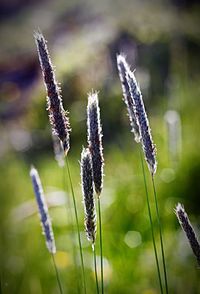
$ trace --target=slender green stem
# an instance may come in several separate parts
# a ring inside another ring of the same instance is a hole
[[[100,251],[101,267],[101,293],[103,294],[104,292],[104,286],[103,269],[103,245],[102,234],[102,230],[101,213],[101,205],[100,198],[101,197],[97,196],[98,202],[97,200],[98,204],[98,208],[99,224],[99,229],[100,245]]]
[[[147,205],[149,217],[151,229],[152,238],[154,250],[155,257],[157,268],[158,277],[159,281],[160,289],[161,293],[163,293],[163,289],[162,284],[160,270],[157,251],[156,245],[154,232],[153,225],[151,209],[150,204],[148,192],[147,187],[146,178],[145,173],[143,160],[142,155],[140,150],[140,155],[142,168],[144,184],[145,188],[146,199],[147,201]]]
[[[74,208],[76,224],[77,227],[78,239],[80,253],[81,263],[83,279],[84,293],[86,294],[86,288],[85,271],[83,257],[82,247],[80,233],[78,218],[77,208],[76,203],[74,191],[72,182],[70,170],[69,165],[68,158],[66,157],[67,168],[69,179],[70,185],[72,196]]]
[[[73,249],[73,259],[75,267],[75,270],[77,278],[77,289],[79,294],[80,292],[80,279],[78,279],[79,273],[78,274],[78,269],[76,257],[75,242],[73,235],[74,231],[73,225],[72,226],[72,230],[69,235],[70,235],[70,237]],[[71,221],[72,225],[74,222],[73,221],[73,216],[72,214],[71,203],[70,199],[67,194],[66,197],[66,201],[67,219],[69,223]],[[64,164],[62,168],[63,174],[63,188],[65,192],[66,190],[68,194],[69,191],[69,188],[67,183],[66,178],[67,171],[65,161]]]
[[[58,271],[54,256],[53,252],[52,254],[52,258],[55,270],[57,282],[59,287],[60,294],[63,294],[62,286],[61,283]]]
[[[93,255],[94,259],[94,267],[95,273],[96,287],[97,294],[99,294],[99,287],[98,282],[97,269],[96,254],[95,244],[92,244]]]
[[[162,233],[162,228],[160,219],[160,215],[158,206],[157,195],[155,185],[154,178],[152,174],[152,180],[154,195],[155,202],[156,208],[157,219],[159,228],[160,244],[162,256],[163,267],[164,273],[165,282],[166,292],[168,294],[168,286],[167,275],[165,259],[164,249]]]
[[[4,293],[3,292],[3,288],[2,290],[3,287],[2,282],[2,274],[1,272],[0,281],[0,294]]]

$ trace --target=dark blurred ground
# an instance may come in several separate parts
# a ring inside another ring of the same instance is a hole
[[[60,172],[53,158],[51,134],[46,111],[45,92],[40,70],[33,33],[39,27],[47,38],[49,50],[56,69],[56,76],[62,87],[64,105],[70,112],[70,119],[72,127],[71,144],[72,170],[77,193],[81,199],[78,161],[81,148],[85,143],[86,139],[85,113],[87,101],[87,94],[92,88],[99,91],[104,137],[104,149],[106,160],[104,207],[105,251],[108,278],[107,283],[107,293],[156,293],[157,285],[150,235],[138,158],[138,148],[133,142],[125,108],[121,100],[121,90],[116,67],[116,54],[123,51],[136,73],[145,101],[158,151],[159,162],[157,180],[162,216],[164,223],[170,285],[170,293],[200,293],[199,273],[189,247],[177,224],[173,211],[174,205],[179,201],[183,202],[197,228],[200,220],[199,180],[200,172],[199,106],[200,88],[200,1],[103,1],[31,1],[0,1],[0,159],[1,167],[0,190],[1,199],[0,214],[2,242],[0,246],[3,293],[55,293],[54,273],[49,268],[49,257],[45,250],[37,217],[29,216],[26,205],[33,207],[29,202],[33,197],[28,172],[30,164],[33,163],[39,168],[48,191],[63,189]],[[52,210],[59,250],[57,260],[70,293],[75,293],[73,267],[70,261],[70,248],[64,246],[68,241],[65,230],[65,214],[61,207]],[[20,206],[25,217],[17,221],[15,213]],[[178,126],[175,133],[170,134],[170,126],[175,122]],[[88,275],[90,283],[94,283],[91,268],[88,266]],[[87,260],[90,260],[88,244],[85,239]],[[32,241],[37,250],[32,252]],[[80,200],[80,218],[83,218]],[[62,210],[62,221],[59,215]],[[68,224],[67,231],[72,227]]]

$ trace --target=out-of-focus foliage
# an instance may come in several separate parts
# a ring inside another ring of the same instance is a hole
[[[41,1],[13,1],[4,1],[0,3],[0,44],[0,163],[1,167],[0,188],[0,231],[1,235],[0,248],[0,264],[2,289],[3,293],[54,293],[58,291],[51,257],[47,252],[42,234],[29,175],[30,164],[34,164],[39,170],[48,201],[53,224],[58,252],[55,256],[64,289],[70,293],[78,293],[80,272],[74,267],[71,232],[76,236],[73,232],[73,225],[66,210],[65,195],[67,187],[63,186],[63,173],[54,159],[50,129],[46,111],[45,90],[43,85],[32,32],[39,26],[47,39],[53,63],[56,67],[57,80],[61,82],[64,105],[69,111],[72,128],[69,158],[73,182],[77,201],[86,268],[86,277],[89,293],[95,293],[95,281],[93,269],[92,251],[84,232],[84,220],[80,182],[79,160],[82,146],[86,144],[86,116],[87,94],[92,88],[99,91],[102,124],[104,136],[105,172],[102,206],[103,231],[105,266],[105,285],[106,293],[159,293],[148,217],[139,157],[139,146],[134,142],[122,97],[121,89],[116,66],[116,53],[123,51],[134,69],[142,90],[151,125],[153,137],[157,147],[158,170],[155,178],[163,226],[170,293],[200,293],[199,271],[186,239],[178,224],[173,210],[178,201],[184,204],[198,235],[200,218],[199,181],[200,169],[199,108],[200,86],[200,43],[199,6],[197,1]],[[180,118],[179,129],[169,128],[169,123],[174,124],[173,116],[168,116],[168,126],[166,122],[166,113],[169,109],[175,111]],[[150,196],[154,207],[151,181],[146,167]],[[76,243],[76,255],[79,259],[78,247]],[[175,146],[175,152],[171,152],[170,146]]]

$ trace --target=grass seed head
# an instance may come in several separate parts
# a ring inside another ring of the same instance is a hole
[[[95,243],[96,229],[96,218],[95,203],[93,185],[93,177],[92,164],[91,155],[89,149],[87,149],[83,148],[81,155],[81,176],[82,190],[84,207],[85,215],[85,228],[88,240],[92,242],[93,244]]]
[[[54,70],[47,47],[47,43],[44,37],[41,32],[36,32],[34,35],[37,47],[40,64],[42,71],[45,85],[47,93],[47,109],[49,114],[49,118],[52,129],[52,133],[58,136],[63,145],[63,150],[64,148],[65,156],[68,152],[70,147],[69,138],[69,134],[71,130],[70,128],[69,119],[66,112],[63,107],[61,92],[60,88],[59,88],[55,78],[55,74]]]
[[[30,174],[32,181],[33,188],[38,207],[43,233],[45,236],[46,241],[46,245],[50,253],[54,254],[56,253],[56,249],[54,237],[51,220],[48,213],[48,208],[46,203],[42,186],[39,175],[37,171],[34,167],[31,167]]]
[[[98,96],[97,92],[88,93],[87,119],[87,134],[89,150],[90,150],[92,158],[93,180],[94,180],[95,190],[98,196],[100,196],[103,186],[103,170],[104,160],[103,156],[102,137],[102,129],[100,119],[100,110],[98,100]]]
[[[126,73],[127,81],[128,79],[129,88],[134,104],[134,108],[135,114],[139,128],[141,139],[142,146],[146,161],[149,169],[153,176],[156,172],[157,167],[156,152],[156,148],[153,142],[153,140],[151,134],[151,130],[150,128],[148,119],[144,105],[142,95],[139,87],[136,80],[134,73],[129,70]]]
[[[185,233],[187,238],[189,242],[193,252],[196,257],[199,267],[200,265],[200,245],[195,233],[195,232],[190,222],[187,214],[185,211],[184,207],[179,202],[175,209],[175,213],[182,228]]]
[[[134,107],[134,103],[130,93],[129,87],[126,74],[127,71],[130,71],[130,69],[126,61],[125,57],[121,54],[120,53],[117,57],[117,63],[119,75],[122,87],[123,97],[123,99],[126,105],[130,122],[131,127],[131,131],[133,132],[135,140],[138,144],[140,141],[140,135],[139,128],[135,114]]]

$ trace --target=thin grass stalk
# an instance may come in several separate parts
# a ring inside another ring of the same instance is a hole
[[[66,164],[64,164],[63,168],[62,166],[63,174],[63,187],[65,192],[65,188],[67,192],[69,191],[69,187],[68,187],[66,179],[67,171]],[[73,217],[72,213],[71,204],[69,197],[66,197],[67,204],[66,209],[68,209],[69,213],[68,215],[67,213],[68,220],[72,220],[71,221],[73,225]],[[71,233],[70,235],[73,246],[73,257],[75,265],[76,265],[75,251],[75,247],[73,235]],[[74,231],[73,226],[72,224],[72,231]]]
[[[53,262],[54,268],[55,269],[56,277],[60,293],[61,294],[63,294],[62,286],[61,283],[58,270],[57,266],[55,261],[54,254],[51,254]]]
[[[73,251],[73,259],[77,278],[78,282],[77,284],[78,292],[79,294],[81,289],[80,284],[80,279],[79,281],[78,276],[79,276],[77,263],[76,256],[75,243],[73,235],[74,231],[73,225],[72,226],[72,232],[70,234],[70,238],[72,243]],[[66,188],[67,193],[69,191],[69,187],[68,187],[66,179],[67,171],[66,165],[64,161],[64,165],[62,166],[63,180],[63,186],[64,192]],[[72,213],[71,204],[69,197],[66,197],[67,204],[66,209],[67,210],[68,208],[69,214],[69,216],[67,213],[68,220],[72,220],[72,225],[74,222]]]
[[[97,197],[98,209],[99,226],[99,234],[100,248],[100,252],[101,268],[101,293],[103,294],[104,292],[104,279],[103,262],[103,246],[102,229],[101,212],[101,204],[100,197]]]
[[[2,280],[2,271],[0,274],[0,294],[4,293],[3,292],[3,286],[2,283],[3,285]]]
[[[95,244],[96,243],[92,244],[93,255],[94,261],[94,266],[95,274],[96,288],[97,294],[99,294],[99,288],[98,281],[97,268],[96,255],[96,251]]]
[[[86,285],[85,272],[83,256],[81,240],[80,233],[78,218],[77,206],[76,203],[74,191],[72,182],[70,170],[69,165],[68,158],[66,155],[66,163],[68,175],[69,180],[70,184],[70,186],[73,202],[74,209],[75,215],[76,224],[78,237],[79,248],[80,252],[81,264],[83,279],[84,292],[85,294],[87,293],[86,289]]]
[[[62,172],[63,187],[63,191],[65,191],[68,193],[69,193],[69,189],[67,180],[66,179],[67,173],[66,164],[64,158],[64,152],[61,141],[59,139],[57,136],[52,134],[53,147],[54,151],[55,160],[56,160]],[[66,193],[66,216],[69,224],[71,220],[72,223],[74,223],[73,220],[71,205],[71,202],[69,196],[68,198]],[[78,277],[77,268],[76,256],[75,249],[74,236],[73,238],[74,229],[72,225],[72,232],[69,233],[73,249],[73,259],[76,270],[77,277]],[[80,282],[78,278],[78,282],[77,285],[80,286],[79,284]],[[79,289],[77,290],[80,290],[80,287],[78,287]]]
[[[163,240],[162,231],[162,227],[160,219],[160,215],[158,206],[157,195],[155,185],[154,178],[153,174],[151,175],[153,188],[155,204],[156,208],[156,213],[159,230],[160,244],[162,259],[164,274],[165,283],[166,293],[168,294],[168,287],[167,274],[165,258],[164,249]]]
[[[67,192],[69,195],[69,190],[68,183],[66,179],[67,177],[67,173],[66,164],[64,158],[64,151],[61,142],[57,136],[52,134],[53,147],[54,151],[55,160],[57,161],[59,167],[62,172],[62,179],[63,191]],[[77,287],[78,293],[80,293],[81,286],[80,283],[78,268],[76,258],[75,245],[73,233],[74,233],[74,229],[73,225],[72,226],[72,230],[69,233],[70,238],[71,240],[73,256],[73,260],[76,274],[77,282],[78,280]],[[68,223],[71,221],[72,225],[73,224],[74,222],[72,214],[71,203],[69,196],[68,198],[66,193],[65,192],[66,198],[66,207],[65,205],[66,211],[66,215]]]
[[[161,277],[159,264],[157,250],[156,245],[154,232],[153,225],[151,209],[150,204],[148,192],[147,186],[145,173],[143,159],[141,152],[141,149],[140,151],[140,155],[142,170],[144,183],[145,189],[146,198],[148,211],[150,223],[151,229],[152,238],[154,251],[156,263],[158,276],[160,288],[161,293],[163,294],[163,290]]]

